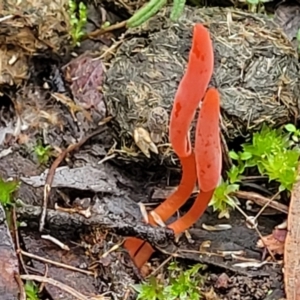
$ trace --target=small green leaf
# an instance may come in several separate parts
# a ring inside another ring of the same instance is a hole
[[[259,4],[259,0],[247,0],[248,4],[254,5],[258,5]]]
[[[27,300],[38,300],[40,299],[38,295],[38,289],[36,285],[31,281],[26,281],[25,287],[26,297]]]
[[[229,181],[229,183],[233,184],[234,183],[240,181],[241,169],[237,166],[233,165],[232,167],[227,173]]]
[[[12,198],[11,198],[13,193],[18,189],[19,185],[19,181],[14,180],[10,181],[4,181],[1,177],[0,179],[0,201],[3,206],[7,206],[7,205],[11,204]]]
[[[295,125],[291,124],[287,124],[287,126],[286,124],[284,128],[289,132],[296,132],[297,129],[296,129]]]
[[[239,158],[239,155],[235,152],[234,151],[230,151],[229,154],[230,158],[236,160],[240,159]]]
[[[103,29],[104,29],[110,26],[111,25],[110,22],[107,21],[105,22],[104,23],[101,27]]]
[[[222,182],[216,189],[212,198],[209,204],[209,206],[213,206],[213,211],[217,211],[221,212],[228,211],[229,207],[234,208],[235,206],[235,202],[230,196],[231,193],[236,191],[240,188],[238,184],[230,184],[227,182]]]
[[[241,161],[242,160],[248,160],[253,157],[252,156],[251,152],[244,152],[240,154]]]
[[[137,299],[148,300],[198,300],[202,299],[201,287],[204,285],[204,277],[200,272],[205,269],[205,265],[197,264],[192,267],[188,269],[184,270],[174,261],[169,264],[167,269],[167,273],[162,280],[158,279],[153,276],[150,277],[147,282],[140,284],[138,289],[135,285],[134,289],[139,293]]]
[[[228,185],[226,190],[227,194],[229,194],[233,192],[235,192],[239,189],[239,185],[237,184],[232,184]]]

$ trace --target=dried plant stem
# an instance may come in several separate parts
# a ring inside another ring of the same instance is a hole
[[[75,297],[76,299],[83,300],[104,300],[109,298],[102,296],[99,295],[94,297],[92,296],[86,296],[72,288],[72,287],[66,285],[58,281],[51,278],[46,277],[37,275],[20,275],[21,279],[25,280],[29,280],[36,281],[43,283],[47,283],[59,288],[64,291]]]
[[[39,229],[41,233],[44,230],[46,214],[47,208],[48,200],[51,190],[51,186],[54,178],[55,172],[55,171],[62,161],[63,161],[67,154],[76,149],[80,147],[85,143],[91,138],[101,133],[106,129],[104,128],[100,128],[77,143],[69,146],[69,147],[60,153],[60,154],[53,163],[50,168],[47,175],[44,188],[44,195],[40,220]]]

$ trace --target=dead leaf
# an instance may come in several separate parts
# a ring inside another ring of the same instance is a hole
[[[257,242],[257,247],[262,248],[263,248],[267,247],[271,252],[275,254],[282,255],[284,252],[284,244],[285,236],[283,239],[284,233],[279,233],[279,231],[283,231],[284,230],[276,229],[272,232],[272,234],[265,236]]]
[[[78,57],[73,60],[63,68],[66,78],[70,78],[71,82],[70,88],[71,88],[75,103],[85,109],[93,109],[97,111],[100,115],[102,120],[106,115],[106,106],[104,102],[102,93],[99,90],[102,84],[104,77],[104,66],[100,58],[94,58],[90,53],[86,53]]]
[[[148,131],[141,127],[138,127],[134,129],[133,137],[136,144],[143,153],[143,154],[149,158],[150,158],[150,151],[154,152],[154,153],[158,154],[158,150],[156,146],[151,139],[150,135]]]

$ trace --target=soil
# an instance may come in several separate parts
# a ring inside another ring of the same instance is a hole
[[[144,223],[140,202],[152,208],[162,201],[178,184],[180,177],[180,168],[146,168],[133,159],[129,169],[126,160],[116,159],[115,140],[101,88],[106,73],[109,68],[103,55],[113,55],[114,41],[122,40],[124,28],[105,32],[93,39],[86,37],[79,47],[70,46],[65,37],[69,30],[60,2],[53,1],[51,6],[44,3],[27,1],[18,12],[14,1],[4,1],[0,6],[0,51],[3,55],[0,59],[0,180],[17,179],[20,185],[13,195],[15,206],[0,205],[1,262],[0,285],[2,300],[24,299],[24,283],[30,279],[38,284],[43,283],[39,299],[136,299],[137,295],[132,285],[140,282],[153,271],[156,277],[163,277],[166,272],[165,260],[171,256],[178,261],[183,269],[196,263],[207,265],[204,275],[207,279],[201,289],[207,299],[278,300],[285,297],[282,267],[283,241],[274,236],[279,232],[273,229],[287,218],[288,202],[282,196],[281,209],[272,205],[258,218],[257,227],[251,227],[243,215],[236,211],[232,211],[229,219],[219,219],[218,214],[209,208],[193,227],[177,241],[172,231],[165,227],[152,227]],[[144,1],[106,1],[100,5],[89,4],[87,32],[97,30],[106,20],[112,24],[127,19]],[[134,236],[147,241],[156,248],[155,254],[142,270],[137,269],[122,244],[126,236]],[[245,200],[248,196],[263,201],[272,194],[272,187],[262,178],[253,182],[246,179],[241,191],[249,194],[245,197],[240,196],[241,208],[250,216],[255,216],[263,202],[258,202],[250,210]],[[280,25],[294,45],[297,30],[288,25],[291,19],[295,25],[298,15],[287,5],[280,4],[273,9]],[[82,75],[86,71],[93,74],[86,81],[86,89],[79,89],[69,80],[73,76]],[[51,146],[51,153],[44,163],[40,161],[36,151],[38,143]],[[263,237],[269,237],[276,246],[274,261],[264,246],[258,245]],[[88,68],[68,71],[69,62],[76,63],[74,53],[88,55],[80,57]],[[181,215],[189,208],[194,198],[180,210]],[[218,225],[228,225],[225,230],[215,230]]]

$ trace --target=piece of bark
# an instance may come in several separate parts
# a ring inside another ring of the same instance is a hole
[[[300,215],[300,179],[294,185],[292,192],[290,204],[289,209],[287,227],[288,225],[288,230],[285,242],[284,257],[284,277],[286,297],[287,300],[296,300],[300,299],[300,227],[299,223]],[[300,174],[300,166],[297,173]]]
[[[139,206],[135,203],[126,197],[121,199],[116,197],[103,197],[101,200],[96,197],[95,203],[90,207],[91,217],[87,218],[82,215],[75,213],[71,213],[48,209],[47,212],[46,222],[50,228],[69,230],[73,231],[83,226],[101,226],[101,227],[113,230],[118,234],[125,236],[133,236],[145,240],[154,245],[157,244],[164,244],[167,240],[170,244],[174,238],[174,234],[171,229],[160,227],[154,227],[141,222],[142,218],[138,212]],[[39,219],[41,212],[41,208],[36,206],[26,205],[19,201],[20,205],[16,210],[19,216],[18,220],[24,220],[27,222],[36,221]],[[140,218],[135,218],[136,214]]]

